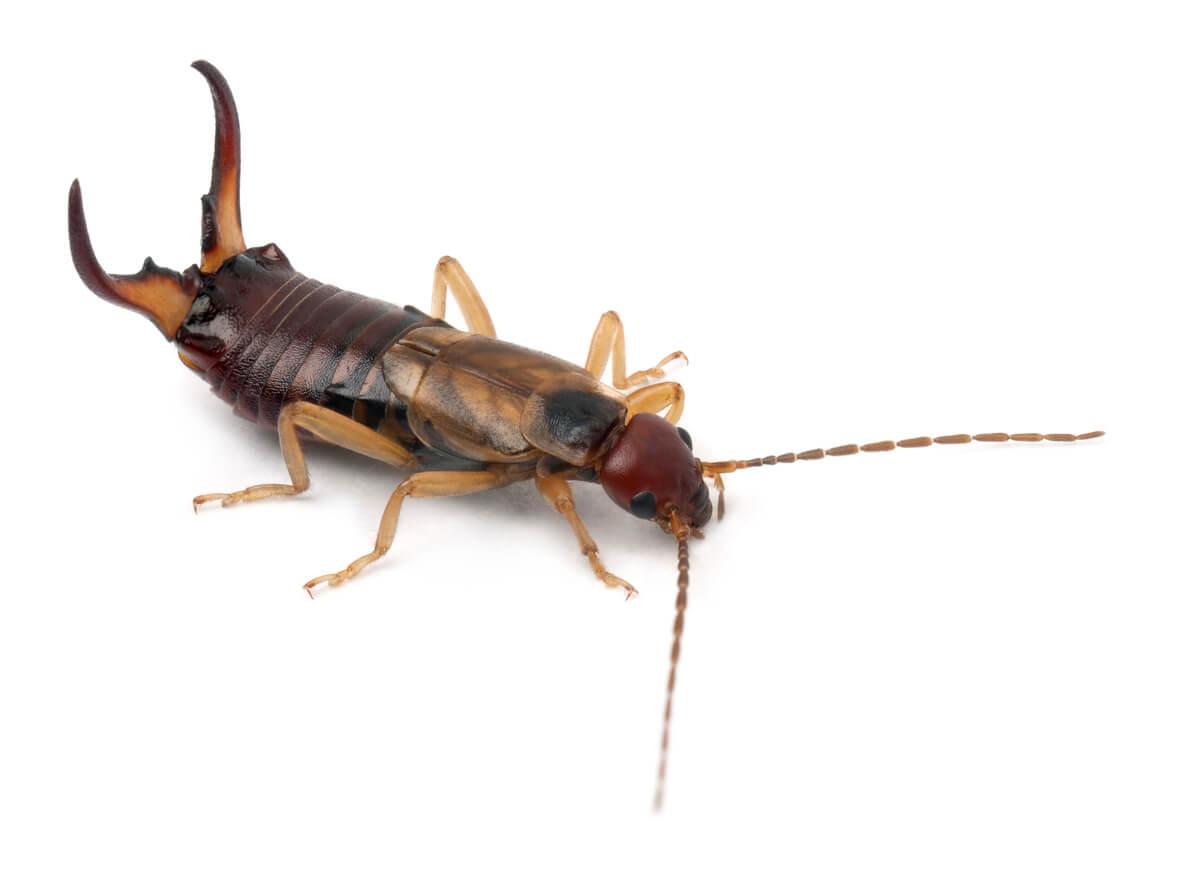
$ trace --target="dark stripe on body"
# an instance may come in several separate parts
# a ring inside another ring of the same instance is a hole
[[[321,334],[292,383],[287,394],[288,399],[312,401],[323,403],[339,364],[352,347],[360,334],[389,309],[391,305],[358,295],[359,299]]]
[[[409,314],[397,308],[391,308],[391,312],[381,316],[360,334],[340,361],[334,373],[331,386],[339,396],[353,401],[362,390],[364,380],[383,354],[402,336],[409,326]]]

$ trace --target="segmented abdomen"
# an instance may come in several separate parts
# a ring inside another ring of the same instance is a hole
[[[302,400],[329,406],[375,429],[387,429],[389,435],[403,435],[404,406],[391,395],[379,367],[381,357],[410,327],[434,321],[413,308],[402,308],[294,273],[278,285],[260,286],[260,278],[237,280],[248,284],[214,286],[204,291],[178,337],[184,354],[198,343],[211,354],[204,372],[215,393],[234,406],[236,414],[263,425],[274,426],[284,403]]]

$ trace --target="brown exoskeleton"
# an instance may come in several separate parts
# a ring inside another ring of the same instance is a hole
[[[597,577],[607,586],[635,594],[633,586],[604,568],[596,545],[575,510],[569,481],[598,482],[618,506],[674,535],[678,549],[678,591],[656,795],[657,808],[662,800],[673,691],[687,599],[690,536],[700,537],[713,512],[706,480],[717,488],[719,518],[724,512],[722,475],[750,467],[905,448],[984,441],[1075,441],[1102,433],[948,435],[818,449],[748,460],[701,461],[693,454],[690,434],[677,426],[683,407],[683,388],[663,378],[666,364],[685,358],[678,350],[651,368],[628,374],[622,322],[613,311],[601,316],[583,367],[499,340],[485,304],[459,262],[445,256],[436,264],[429,312],[389,304],[301,276],[275,244],[248,248],[241,232],[239,204],[240,137],[236,107],[225,79],[209,62],[193,63],[210,85],[217,117],[211,191],[203,197],[202,262],[178,274],[147,261],[137,274],[112,277],[99,266],[89,239],[77,180],[69,195],[69,234],[74,265],[87,286],[100,297],[145,314],[178,349],[181,361],[208,382],[241,416],[277,430],[291,483],[255,485],[230,493],[195,496],[194,507],[218,501],[222,506],[302,493],[309,487],[301,433],[414,472],[397,485],[383,512],[374,548],[342,569],[307,581],[305,590],[341,584],[390,551],[404,498],[466,495],[528,480],[568,523]],[[447,292],[462,309],[466,332],[444,322]],[[601,382],[609,363],[612,385]]]

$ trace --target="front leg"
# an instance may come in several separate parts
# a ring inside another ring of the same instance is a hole
[[[624,389],[639,385],[651,379],[659,379],[665,375],[664,366],[678,359],[688,362],[684,352],[676,351],[664,357],[653,368],[626,374],[625,333],[621,319],[615,311],[607,311],[601,318],[592,338],[585,366],[595,377],[601,379],[609,360],[612,366],[612,381],[615,388]]]
[[[597,546],[576,511],[568,482],[558,475],[542,475],[538,473],[535,478],[536,486],[540,494],[566,519],[579,543],[583,554],[587,557],[596,576],[609,588],[620,588],[625,590],[627,600],[637,592],[629,583],[606,570],[600,559]]]
[[[684,397],[683,388],[676,382],[666,381],[635,390],[627,396],[628,420],[639,413],[663,414],[664,419],[675,426],[683,415]]]

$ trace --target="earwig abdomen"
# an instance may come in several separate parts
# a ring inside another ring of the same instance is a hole
[[[213,390],[241,416],[264,426],[275,426],[282,407],[288,402],[305,401],[331,407],[376,430],[387,422],[390,433],[399,434],[403,405],[395,400],[383,382],[379,360],[408,330],[424,324],[442,324],[417,310],[405,309],[297,274],[275,246],[249,250],[227,261],[216,273],[208,277],[176,337],[184,361],[206,378]]]

